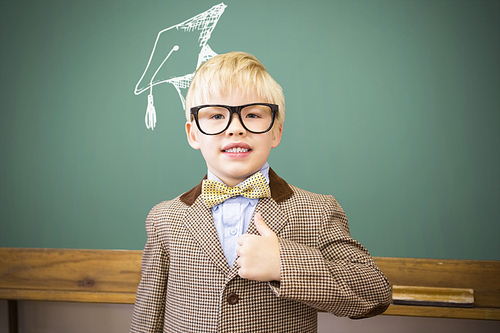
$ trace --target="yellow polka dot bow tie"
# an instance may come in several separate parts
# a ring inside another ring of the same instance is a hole
[[[271,192],[266,180],[262,173],[258,172],[247,179],[238,186],[233,187],[229,187],[220,182],[212,180],[204,180],[202,186],[202,193],[205,204],[210,208],[222,203],[229,198],[241,195],[247,198],[252,199],[267,197],[271,197]]]

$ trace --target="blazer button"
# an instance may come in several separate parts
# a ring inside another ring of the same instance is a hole
[[[237,303],[238,303],[239,298],[237,294],[235,293],[230,293],[229,295],[228,293],[227,299],[228,303],[232,305],[236,304]]]

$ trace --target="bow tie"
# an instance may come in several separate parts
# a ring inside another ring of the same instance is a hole
[[[219,204],[232,197],[238,196],[240,195],[250,199],[254,199],[271,196],[271,192],[266,180],[262,173],[258,172],[257,173],[248,178],[238,186],[233,187],[229,187],[220,182],[212,180],[204,180],[202,186],[202,193],[205,204],[210,208]]]

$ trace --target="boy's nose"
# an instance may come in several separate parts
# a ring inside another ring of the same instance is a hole
[[[243,127],[237,114],[233,114],[231,122],[227,130],[226,129],[226,134],[230,136],[237,135],[242,135],[246,133],[246,131],[244,127]]]

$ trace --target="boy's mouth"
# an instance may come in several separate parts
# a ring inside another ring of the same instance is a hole
[[[252,150],[250,146],[248,144],[240,142],[241,143],[232,143],[225,146],[222,150],[223,153],[234,154],[242,154],[250,152]]]
[[[232,148],[224,150],[223,151],[223,152],[232,153],[242,153],[250,151],[250,149],[238,147],[234,148]]]

